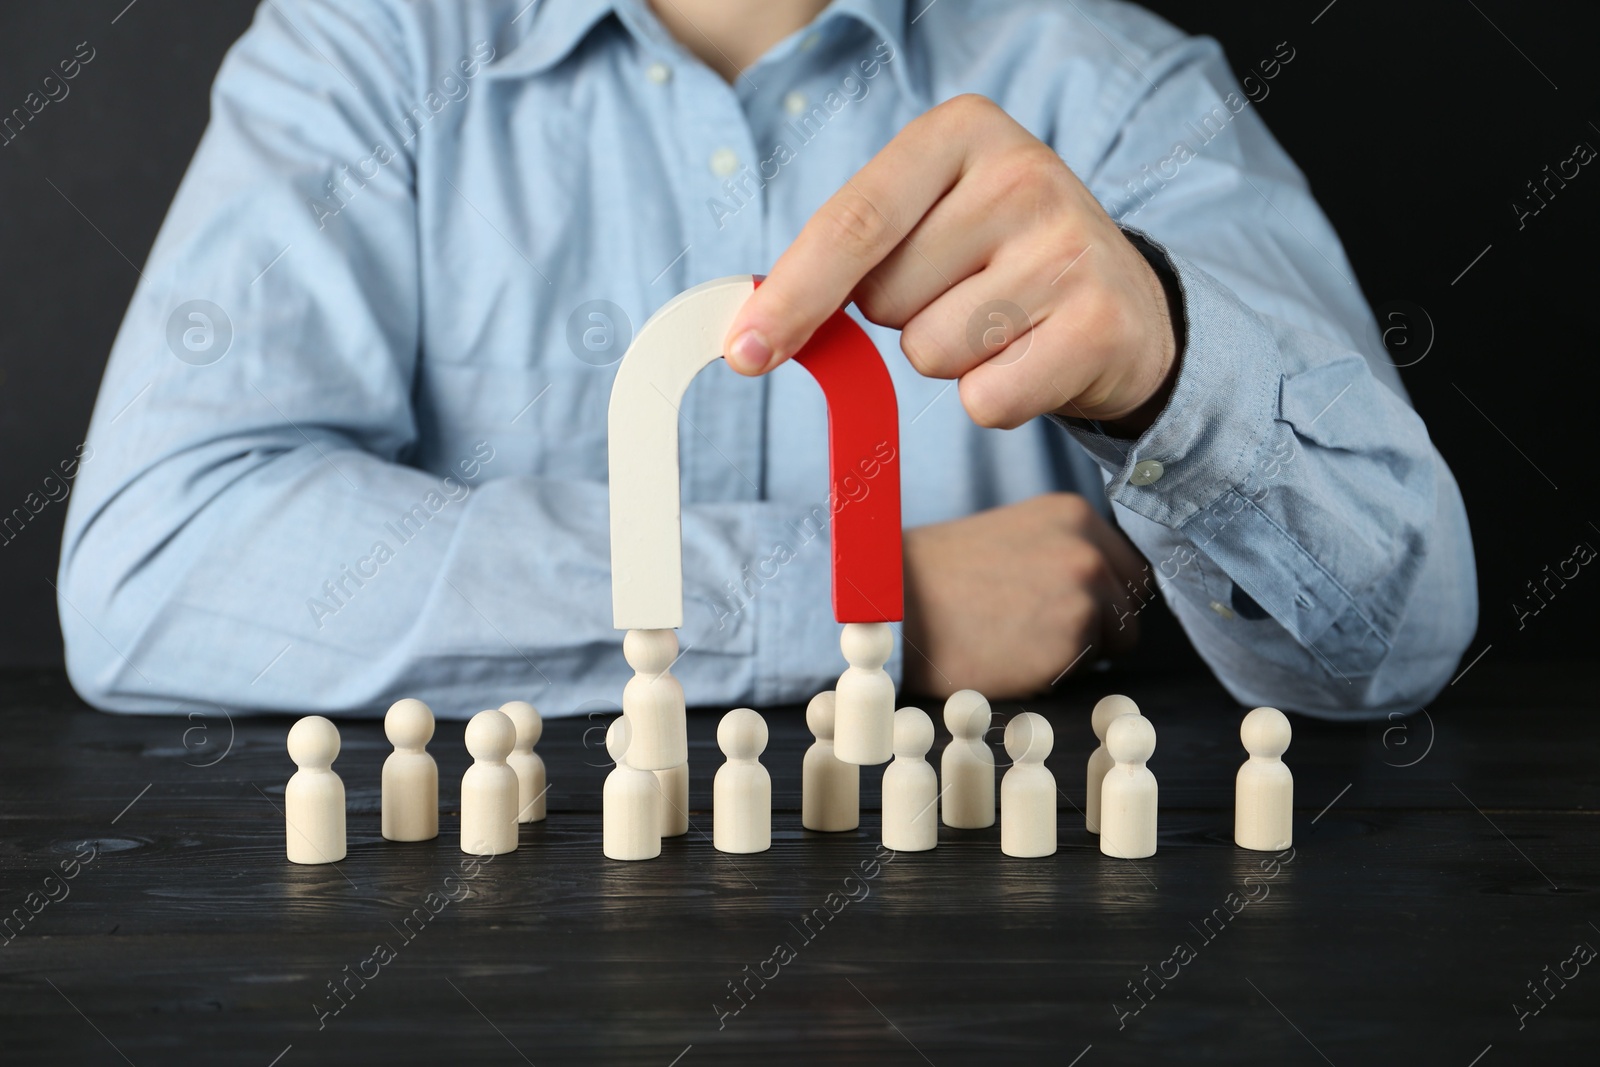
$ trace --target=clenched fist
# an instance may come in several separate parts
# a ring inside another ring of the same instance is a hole
[[[961,688],[975,688],[992,699],[1022,698],[1047,687],[1074,663],[1127,648],[1137,636],[1136,616],[1129,607],[1128,584],[1142,581],[1145,563],[1130,544],[1080,496],[1059,492],[951,521],[908,530],[905,534],[906,616],[904,631],[904,686],[910,691],[944,697]]]

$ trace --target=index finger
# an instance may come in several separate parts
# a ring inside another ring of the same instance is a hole
[[[847,301],[859,282],[894,249],[959,178],[967,157],[967,140],[947,129],[948,104],[915,118],[813,215],[770,273],[738,312],[724,344],[725,357],[733,368],[750,376],[766,372],[797,353],[821,324]]]

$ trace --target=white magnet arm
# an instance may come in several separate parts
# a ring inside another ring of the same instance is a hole
[[[681,293],[658,310],[641,329],[620,363],[611,393],[608,415],[609,489],[614,626],[619,629],[676,629],[683,624],[683,596],[678,426],[681,401],[694,375],[722,355],[722,344],[733,318],[755,287],[752,275],[737,275],[703,283]]]

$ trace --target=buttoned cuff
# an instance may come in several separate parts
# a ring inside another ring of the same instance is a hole
[[[1097,424],[1058,418],[1107,473],[1107,497],[1171,534],[1142,540],[1131,527],[1130,534],[1153,560],[1166,589],[1174,586],[1196,606],[1210,604],[1217,620],[1232,617],[1231,601],[1251,604],[1247,619],[1268,615],[1303,648],[1347,682],[1371,674],[1390,647],[1355,598],[1300,540],[1306,531],[1279,507],[1274,518],[1268,499],[1272,484],[1287,485],[1283,467],[1295,453],[1294,434],[1284,420],[1286,379],[1279,339],[1267,322],[1212,276],[1150,242],[1180,287],[1188,341],[1170,399],[1156,420],[1136,441],[1111,438]]]
[[[1249,484],[1278,413],[1283,367],[1276,340],[1261,318],[1220,282],[1137,231],[1128,230],[1161,257],[1152,264],[1174,277],[1181,295],[1185,343],[1177,378],[1165,408],[1138,440],[1116,439],[1094,422],[1050,416],[1071,433],[1108,475],[1107,498],[1154,522],[1175,529],[1231,490]]]

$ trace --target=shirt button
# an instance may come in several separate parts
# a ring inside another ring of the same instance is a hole
[[[711,171],[719,177],[728,177],[738,169],[739,159],[736,153],[730,149],[725,147],[718,149],[712,153],[709,163]]]
[[[814,32],[807,35],[801,42],[800,47],[801,51],[809,51],[814,48],[819,43],[820,35]]]
[[[1164,474],[1164,466],[1157,460],[1144,460],[1137,463],[1132,470],[1129,480],[1130,484],[1139,487],[1148,486],[1160,480]]]
[[[1213,600],[1210,604],[1211,609],[1223,619],[1230,619],[1234,617],[1234,613],[1230,608],[1219,601]]]
[[[659,85],[665,84],[671,80],[672,74],[671,68],[663,63],[658,62],[650,65],[646,70],[646,76],[653,83]]]
[[[797,91],[792,91],[785,96],[783,103],[785,111],[791,116],[798,116],[807,110],[808,100],[804,93]]]

